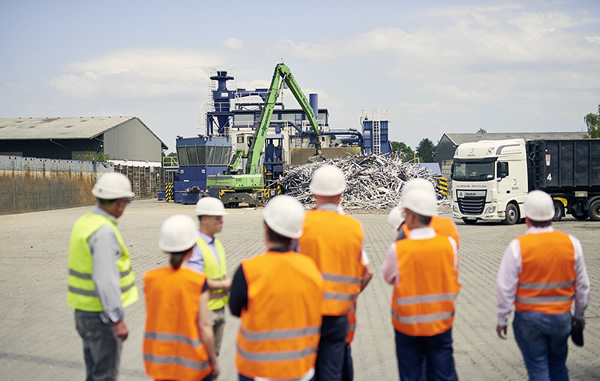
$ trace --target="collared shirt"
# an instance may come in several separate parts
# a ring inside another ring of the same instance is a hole
[[[384,280],[389,284],[393,285],[398,283],[400,281],[400,277],[397,259],[396,243],[394,242],[389,246],[386,257],[381,269]],[[408,238],[414,240],[432,239],[436,236],[435,230],[430,227],[424,227],[411,230]],[[454,254],[454,263],[455,267],[458,267],[458,258],[456,241],[451,237],[447,237],[449,240],[452,246]]]
[[[519,239],[514,239],[509,244],[504,253],[497,276],[497,325],[506,326],[515,301],[519,277],[522,267],[522,261]],[[575,262],[574,266],[576,274],[575,285],[575,308],[574,317],[578,319],[583,319],[585,310],[589,303],[589,296],[590,286],[588,274],[585,266],[582,247],[580,241],[569,234],[570,239],[573,244],[574,250]],[[553,232],[554,228],[550,227],[530,227],[525,234],[535,234]]]
[[[314,209],[321,210],[325,210],[335,212],[339,214],[345,215],[345,214],[341,206],[342,205],[331,204],[333,203],[327,203],[329,204],[324,204],[320,205]],[[363,265],[367,266],[370,262],[370,261],[366,252],[363,247],[361,253],[362,261]],[[361,227],[362,229],[362,225],[361,223]]]
[[[89,237],[88,243],[93,257],[93,263],[92,278],[95,288],[104,310],[100,315],[101,319],[106,323],[110,321],[114,323],[123,319],[124,315],[124,310],[121,298],[120,275],[116,263],[122,254],[120,246],[113,229],[107,225],[103,225]],[[96,207],[92,212],[94,214],[105,216],[116,224],[118,220],[100,208]]]
[[[193,253],[188,262],[188,268],[198,272],[204,273],[204,266],[203,255],[201,250],[196,244],[193,248]],[[220,266],[220,258],[215,242],[215,238],[207,235],[199,231],[200,238],[205,241],[211,250]]]

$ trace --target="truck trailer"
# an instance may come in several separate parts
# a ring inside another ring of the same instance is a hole
[[[474,224],[478,221],[498,221],[511,225],[525,218],[523,203],[528,192],[532,190],[541,190],[547,192],[554,199],[555,213],[554,220],[560,220],[567,212],[582,221],[588,218],[600,222],[600,139],[564,140],[532,140],[514,139],[512,140],[487,140],[459,145],[455,153],[451,177],[452,181],[453,215],[455,219],[461,219],[467,224]]]

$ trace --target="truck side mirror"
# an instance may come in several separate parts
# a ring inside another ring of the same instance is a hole
[[[508,168],[508,162],[497,162],[497,177],[500,179],[507,177],[509,173]]]

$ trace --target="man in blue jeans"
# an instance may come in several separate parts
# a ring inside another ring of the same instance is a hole
[[[513,326],[516,341],[522,353],[530,380],[569,380],[566,364],[568,349],[568,338],[572,328],[573,320],[585,327],[584,312],[589,302],[589,280],[584,261],[581,243],[575,237],[554,230],[550,224],[554,215],[553,199],[543,191],[531,191],[524,202],[524,207],[528,229],[526,234],[511,241],[504,254],[497,277],[498,317],[497,334],[502,339],[506,339],[507,322],[514,303],[516,311]],[[575,309],[573,319],[570,311],[574,299]]]

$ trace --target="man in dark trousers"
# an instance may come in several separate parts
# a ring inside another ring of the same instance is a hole
[[[323,279],[313,261],[293,251],[294,240],[301,235],[305,212],[303,206],[296,200],[289,196],[281,195],[270,200],[263,212],[266,252],[243,261],[234,275],[229,303],[232,314],[241,317],[240,329],[237,337],[236,364],[240,381],[255,380],[290,380],[307,381],[313,379],[317,348],[319,340],[321,323],[321,307],[323,295]]]
[[[138,292],[128,250],[117,227],[117,220],[122,214],[134,195],[129,179],[120,173],[109,173],[103,175],[94,186],[92,193],[97,199],[97,205],[95,209],[81,217],[74,223],[69,246],[68,305],[75,309],[75,318],[76,328],[83,341],[84,355],[86,366],[87,380],[117,380],[122,344],[128,338],[128,328],[124,320],[124,308],[138,300]]]
[[[323,322],[316,366],[316,380],[331,381],[342,380],[343,374],[344,358],[347,354],[348,315],[355,303],[359,293],[366,287],[372,277],[372,272],[369,267],[363,250],[364,234],[361,223],[355,218],[339,213],[339,206],[345,187],[345,177],[341,169],[331,165],[325,165],[314,172],[310,185],[310,190],[316,202],[316,207],[307,213],[303,228],[304,232],[299,239],[299,252],[313,259],[325,282],[325,289],[322,312]]]
[[[401,210],[409,232],[408,236],[393,243],[388,250],[382,269],[384,280],[394,286],[392,301],[392,323],[395,331],[396,353],[400,378],[404,381],[421,381],[423,360],[426,359],[426,368],[427,380],[457,380],[453,355],[452,333],[455,311],[455,300],[460,290],[458,279],[458,263],[457,244],[453,238],[437,234],[430,224],[432,217],[437,215],[437,201],[434,194],[417,189],[403,195]]]

